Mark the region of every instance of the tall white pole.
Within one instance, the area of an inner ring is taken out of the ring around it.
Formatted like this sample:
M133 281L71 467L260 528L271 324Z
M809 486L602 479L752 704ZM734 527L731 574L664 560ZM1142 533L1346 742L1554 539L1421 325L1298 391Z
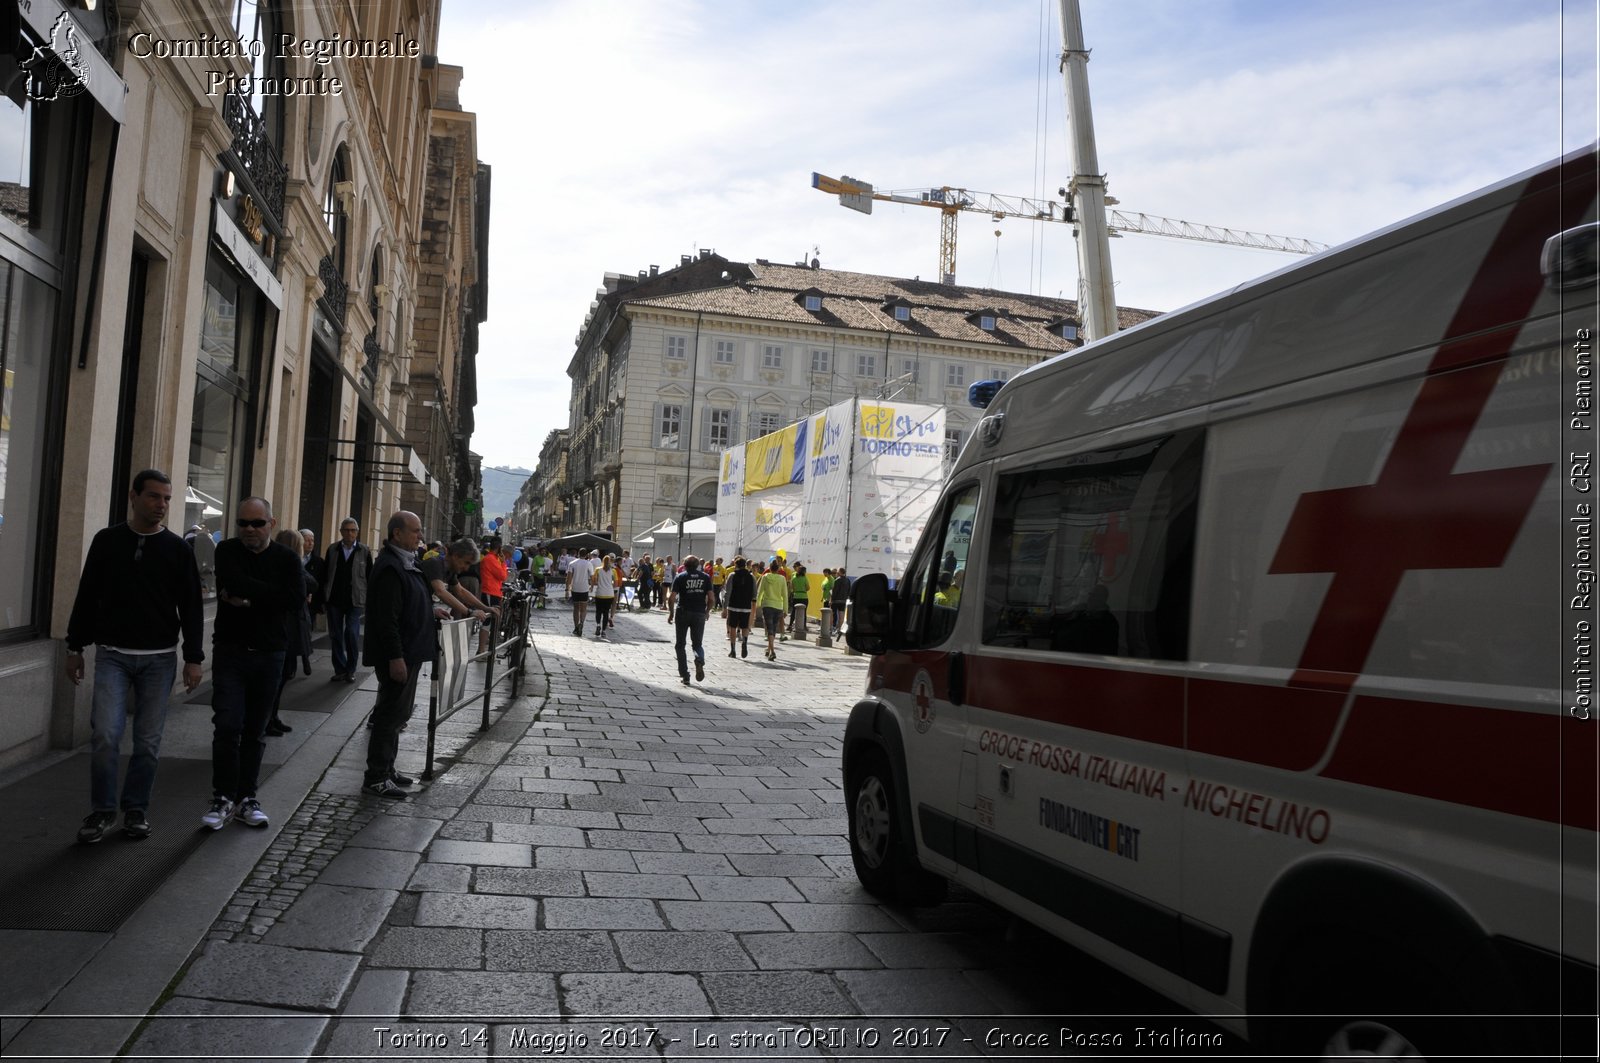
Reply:
M1080 291L1080 309L1085 339L1094 340L1114 333L1118 328L1106 216L1105 179L1099 168L1095 143L1087 72L1088 52L1085 46L1078 0L1060 0L1063 39L1062 70L1064 78L1072 173L1069 193L1076 220Z

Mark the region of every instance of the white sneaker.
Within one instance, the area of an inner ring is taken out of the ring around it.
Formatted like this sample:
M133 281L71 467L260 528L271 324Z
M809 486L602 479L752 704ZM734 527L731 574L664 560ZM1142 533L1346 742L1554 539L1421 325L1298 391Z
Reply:
M269 818L254 797L242 799L238 804L235 811L235 818L247 826L258 828L269 826Z
M213 830L221 829L230 819L233 815L235 806L231 800L219 796L214 798L208 810L202 817L201 821L203 826Z

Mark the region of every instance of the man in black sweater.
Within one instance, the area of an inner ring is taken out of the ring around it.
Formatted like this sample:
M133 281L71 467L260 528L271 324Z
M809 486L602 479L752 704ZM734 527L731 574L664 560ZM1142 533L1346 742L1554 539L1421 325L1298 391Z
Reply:
M83 647L97 645L91 718L91 811L77 834L82 843L97 843L115 821L119 803L117 789L121 737L131 716L133 723L133 752L120 798L125 836L139 841L150 836L148 809L176 667L176 651L181 629L184 689L191 692L201 681L203 618L200 579L194 555L181 538L163 526L172 497L170 478L160 470L146 469L134 476L130 492L131 520L99 531L91 543L67 629L66 676L76 686L85 675Z
M363 792L386 798L404 798L412 780L396 772L399 731L412 714L421 665L433 659L437 640L433 617L450 615L448 608L432 606L429 584L416 557L423 532L419 516L403 509L390 517L387 528L388 539L374 563L368 588L364 664L374 667L379 689L373 711Z
M234 818L251 827L266 827L270 821L255 797L264 746L264 729L270 718L286 647L285 616L304 602L304 580L299 556L273 539L274 520L268 500L254 496L241 500L237 512L238 537L219 544L216 551L218 602L213 641L213 800L201 823L215 831Z

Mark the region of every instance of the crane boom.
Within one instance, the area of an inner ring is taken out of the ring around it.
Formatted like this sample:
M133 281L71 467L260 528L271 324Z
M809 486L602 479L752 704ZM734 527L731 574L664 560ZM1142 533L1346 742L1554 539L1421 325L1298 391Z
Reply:
M929 207L940 210L946 219L941 231L941 274L953 284L955 217L960 211L986 214L995 220L1014 218L1043 222L1076 223L1076 217L1067 204L1051 200L995 194L951 186L919 189L877 190L870 183L849 177L835 178L813 172L812 187L839 196L842 204L870 214L872 201ZM1113 235L1131 233L1297 254L1311 254L1327 249L1328 245L1308 239L1214 226L1144 213L1107 209L1107 230Z

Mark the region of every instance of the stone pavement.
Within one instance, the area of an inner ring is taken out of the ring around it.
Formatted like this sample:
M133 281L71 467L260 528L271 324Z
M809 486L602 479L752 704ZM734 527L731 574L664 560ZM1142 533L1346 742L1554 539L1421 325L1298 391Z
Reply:
M864 686L865 660L808 644L782 643L778 663L728 658L718 619L710 623L706 682L679 686L665 613L622 614L612 639L575 638L562 602L534 615L533 684L481 734L475 705L449 721L442 732L444 771L409 800L389 803L357 794L366 732L358 729L252 869L152 1013L122 1045L131 1058L583 1056L985 1054L986 1017L1108 1007L1109 973L1066 949L959 890L941 907L911 911L880 904L857 886L850 864L838 760L845 717ZM52 1041L38 1022L7 1049L7 1057L58 1052L51 1045L84 1040L64 1025ZM423 738L422 711L404 736L402 770L418 767Z

